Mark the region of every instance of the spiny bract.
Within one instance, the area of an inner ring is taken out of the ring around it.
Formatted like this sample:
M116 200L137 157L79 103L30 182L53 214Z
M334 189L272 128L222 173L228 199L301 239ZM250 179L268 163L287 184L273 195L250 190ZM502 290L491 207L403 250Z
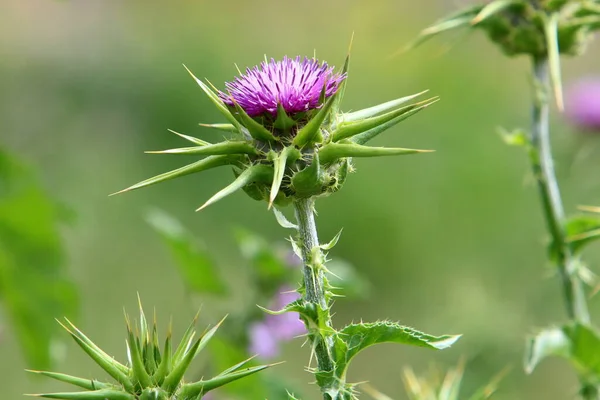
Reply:
M346 84L349 61L348 56L343 67L337 74L325 63L319 63L315 58L285 58L281 61L266 60L259 66L247 70L233 81L225 85L227 93L218 90L192 75L198 84L229 123L200 125L233 133L232 138L219 143L210 143L200 139L174 132L196 146L154 152L150 153L198 155L206 158L178 169L149 179L127 188L119 193L147 186L178 177L226 165L232 165L236 179L202 205L198 211L240 189L256 200L267 200L269 204L285 205L294 200L333 193L341 187L352 168L351 157L371 157L420 153L428 151L402 148L371 147L364 144L382 132L437 101L433 98L409 105L404 104L425 92L390 101L373 107L349 113L340 112L339 106Z
M84 389L84 391L41 394L37 394L32 396L56 399L89 400L200 400L209 391L262 370L271 365L254 366L244 369L251 359L240 362L211 379L188 382L184 382L184 375L193 360L207 344L219 327L222 321L195 340L196 333L195 326L198 314L185 332L181 341L173 352L171 342L171 328L170 326L162 350L159 344L155 317L151 330L148 324L140 303L140 317L139 328L134 335L129 319L126 314L127 330L127 349L128 365L122 364L103 351L69 321L65 318L65 324L61 323L81 348L105 371L117 382L113 383L77 377L59 373L43 371L31 371Z

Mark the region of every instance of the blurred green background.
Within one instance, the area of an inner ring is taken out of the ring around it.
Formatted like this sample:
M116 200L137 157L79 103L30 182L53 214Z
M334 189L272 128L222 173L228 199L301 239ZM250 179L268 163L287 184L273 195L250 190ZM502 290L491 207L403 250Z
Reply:
M350 380L366 381L396 399L405 399L400 379L402 366L409 365L424 372L433 362L453 366L461 356L467 357L466 384L469 388L485 382L507 365L513 369L502 383L497 399L572 399L578 387L572 369L562 360L547 360L529 377L521 368L525 335L565 318L558 285L545 261L545 230L525 156L520 149L505 146L495 132L497 126L528 126L529 67L525 59L507 60L479 34L444 36L409 54L390 57L427 24L467 1L254 1L96 1L4 0L0 6L0 145L35 168L49 194L72 207L77 220L62 230L69 272L79 288L80 313L75 322L111 355L124 356L122 306L134 312L137 290L148 308L154 306L164 322L173 314L177 333L184 328L197 306L204 303L204 321L213 323L236 306L246 291L231 230L240 225L278 242L290 233L280 228L266 206L239 193L197 214L193 210L231 179L231 172L222 169L108 199L108 194L148 177L186 163L181 157L143 155L143 151L183 145L167 128L211 140L216 133L199 127L197 122L223 122L219 114L182 67L183 62L199 77L207 77L219 88L236 74L235 63L241 68L259 63L265 54L277 58L287 55L313 55L339 67L354 31L353 59L343 108L353 110L426 89L443 100L376 139L379 144L436 149L437 153L420 156L356 161L357 174L350 176L342 192L318 202L320 235L327 241L343 226L343 238L330 255L351 260L375 288L367 300L337 300L335 323L390 318L433 334L464 333L464 337L450 350L437 352L385 344L361 354L351 369ZM240 288L226 305L209 297L189 296L160 238L144 222L143 213L154 205L177 216L202 239L225 267L223 273ZM600 204L600 137L579 134L557 115L554 133L558 172L569 211L579 204ZM27 366L7 316L0 314L0 378L3 399L15 399L27 394L65 387L29 377L23 371ZM312 377L303 371L310 353L300 339L288 344L277 371L302 387ZM65 342L56 370L99 378L102 373L70 342ZM598 72L598 42L581 58L564 62L564 80L567 85L581 76ZM592 247L586 258L592 266L600 264L600 252ZM599 302L592 300L592 314L600 315ZM308 387L309 398L317 399L315 387Z

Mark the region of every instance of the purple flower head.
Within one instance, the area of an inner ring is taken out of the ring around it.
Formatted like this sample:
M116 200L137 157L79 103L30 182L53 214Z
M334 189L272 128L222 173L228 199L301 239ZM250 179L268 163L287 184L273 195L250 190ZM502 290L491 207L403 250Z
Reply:
M267 314L263 321L258 322L251 326L249 332L250 341L249 348L250 353L255 354L264 359L271 359L275 357L279 354L279 347L282 342L289 341L296 337L306 333L306 329L304 324L299 318L298 313L287 312L281 315L275 315ZM293 291L291 287L283 286L274 299L271 307L276 310L284 308L285 306L299 298L298 292Z
M600 77L591 77L580 80L571 87L567 94L566 111L567 115L575 125L586 130L600 132Z
M280 61L271 60L251 69L247 68L246 73L236 77L234 81L225 84L228 93L219 92L220 98L230 106L234 106L234 100L249 116L254 117L267 113L275 117L280 103L288 115L319 108L320 104L319 99L324 87L326 98L335 94L341 82L345 79L345 75L333 73L333 67L329 67L326 62L319 63L315 58L304 57L303 61L299 55L293 59L285 57Z

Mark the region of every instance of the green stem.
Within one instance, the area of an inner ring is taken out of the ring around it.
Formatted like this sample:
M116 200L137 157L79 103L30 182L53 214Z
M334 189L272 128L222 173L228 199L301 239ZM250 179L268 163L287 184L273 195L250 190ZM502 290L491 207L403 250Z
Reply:
M309 332L309 338L314 350L317 362L317 369L316 373L333 371L334 363L332 356L334 350L332 338L326 334L323 329L315 329L315 325L321 327L326 327L325 332L331 325L331 316L329 311L330 305L328 300L325 273L322 264L324 258L319 243L314 215L314 199L299 199L294 202L295 213L298 225L299 236L303 262L304 296L304 301L310 305L314 310L320 310L316 314L320 321L306 321ZM338 388L327 388L322 386L323 398L328 400L332 398L326 391ZM320 383L318 378L316 383Z
M549 127L549 103L548 99L549 87L549 70L547 58L538 58L533 60L533 70L535 82L532 115L532 121L530 158L534 175L537 181L542 206L547 227L552 239L553 251L561 282L567 313L570 320L586 325L590 324L590 318L582 281L578 276L577 265L578 261L572 252L569 244L566 239L565 225L566 221L563 204L553 164ZM585 380L581 378L582 390L581 394L584 399L597 399L598 397L592 394L591 387Z

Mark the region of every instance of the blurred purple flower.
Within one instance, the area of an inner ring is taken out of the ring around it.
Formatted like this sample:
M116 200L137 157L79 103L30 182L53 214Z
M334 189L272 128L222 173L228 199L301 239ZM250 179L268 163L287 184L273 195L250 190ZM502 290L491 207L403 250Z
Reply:
M249 334L250 339L249 352L255 354L264 359L271 359L275 357L279 354L279 347L281 343L291 340L296 337L306 333L306 329L304 324L299 318L298 313L287 312L281 315L275 315L267 314L263 320L254 324L250 327ZM290 287L284 285L273 301L271 308L278 311L299 298L299 294Z
M219 96L227 104L233 107L234 101L252 117L268 113L276 117L278 104L282 105L284 110L289 114L293 114L319 108L319 100L321 92L325 87L325 97L330 97L335 93L345 76L333 72L333 67L329 67L326 62L319 63L317 59L304 57L303 61L299 55L294 60L285 56L282 61L272 60L263 62L258 66L246 69L246 73L225 84L228 93L219 92Z
M586 130L600 132L600 77L588 77L577 82L567 91L566 114L575 125Z

